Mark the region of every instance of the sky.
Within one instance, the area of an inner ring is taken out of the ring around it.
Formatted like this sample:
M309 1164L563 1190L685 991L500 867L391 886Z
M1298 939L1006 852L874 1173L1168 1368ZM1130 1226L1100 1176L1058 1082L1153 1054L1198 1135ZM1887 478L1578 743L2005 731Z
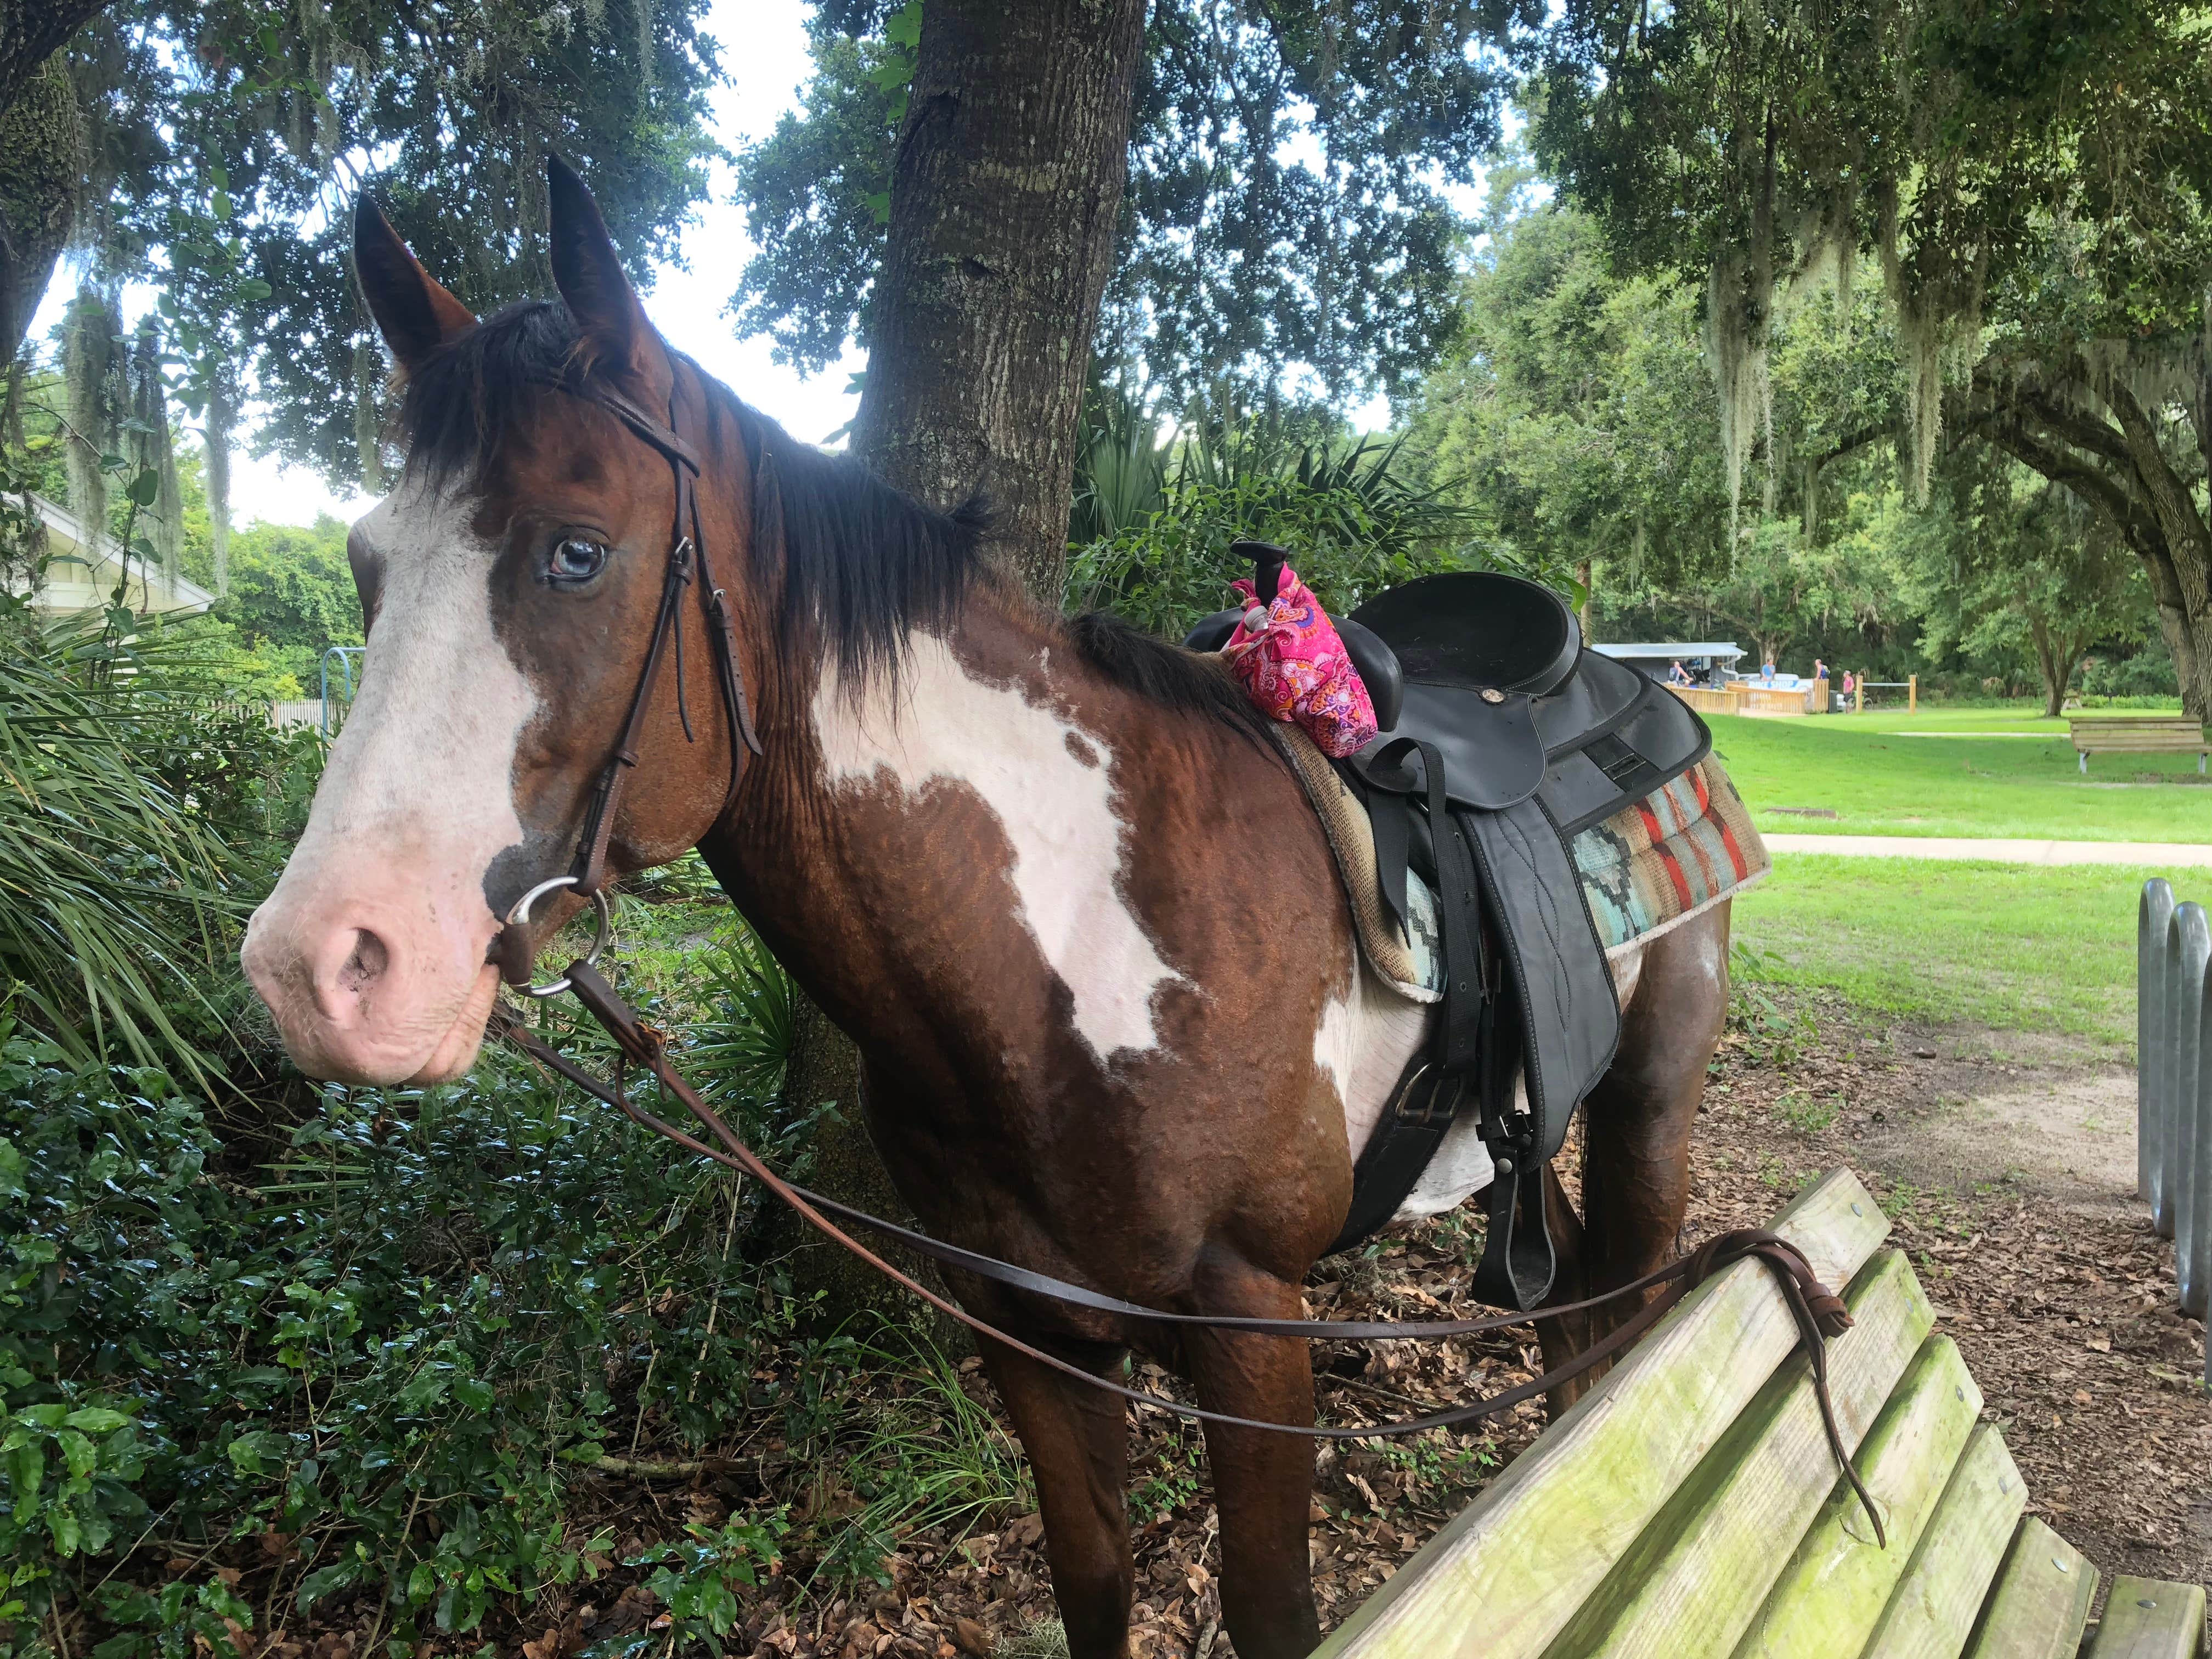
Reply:
M733 204L730 168L715 166L708 197L643 299L647 314L666 336L753 404L803 440L819 443L852 420L859 400L847 387L865 358L857 351L812 378L773 362L771 343L763 337L740 339L723 312L736 287L737 276L755 250L742 210ZM714 137L731 151L766 135L782 114L795 108L811 68L805 24L812 7L800 0L714 0L707 25L720 43L726 82L709 94ZM241 452L234 460L232 489L237 522L307 523L324 510L351 520L367 509L366 498L336 495L319 475ZM58 274L33 323L34 338L58 325L76 283ZM1352 410L1353 424L1364 428L1388 423L1388 404ZM124 293L127 320L151 305L155 289L149 287ZM1480 196L1476 189L1461 206L1469 211Z

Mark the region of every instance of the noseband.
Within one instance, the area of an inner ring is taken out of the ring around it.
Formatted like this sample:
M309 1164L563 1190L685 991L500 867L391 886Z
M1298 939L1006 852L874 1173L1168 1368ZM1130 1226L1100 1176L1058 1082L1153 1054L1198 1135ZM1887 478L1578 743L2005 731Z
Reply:
M676 665L678 713L687 741L696 741L684 696L684 596L696 576L702 588L706 629L713 646L731 744L731 771L724 811L742 778L746 752L763 752L750 718L732 616L724 589L714 582L699 519L695 485L702 467L698 454L678 433L676 389L672 385L665 425L622 394L568 378L547 376L541 383L605 410L670 462L674 487L674 516L657 616L633 699L614 750L603 769L587 805L574 865L568 873L537 884L510 909L496 951L508 981L532 995L550 996L568 987L566 978L547 987L528 986L529 957L524 930L535 900L554 888L567 887L592 900L598 912L599 932L587 960L596 959L607 938L609 918L604 888L608 847L624 782L639 761L638 749L663 661L672 641Z

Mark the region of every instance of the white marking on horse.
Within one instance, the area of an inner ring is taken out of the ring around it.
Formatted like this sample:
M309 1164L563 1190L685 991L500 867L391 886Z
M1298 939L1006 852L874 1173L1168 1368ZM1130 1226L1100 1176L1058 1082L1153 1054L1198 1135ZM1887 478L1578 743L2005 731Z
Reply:
M483 977L483 951L500 925L483 898L483 877L495 855L525 838L513 797L513 772L520 736L540 707L537 692L494 635L489 586L496 550L473 532L467 501L408 483L360 521L380 564L380 604L358 692L313 799L307 825L270 897L255 915L246 945L251 963L260 934L261 953L298 1012L309 987L292 981L313 966L285 948L333 920L379 934L392 950L391 972L368 981L361 1016L380 1004L374 1036L362 1036L389 1063L445 1036Z
M1409 1056L1425 1037L1433 1006L1415 1002L1395 993L1369 968L1363 956L1357 960L1346 991L1325 1002L1313 1045L1316 1068L1328 1073L1342 1105L1348 1142L1354 1161L1382 1115L1391 1090Z
M1132 836L1129 824L1115 811L1114 747L1101 732L1082 727L1014 687L990 684L969 676L942 638L917 633L899 675L897 706L880 678L857 697L847 695L834 669L824 670L811 711L831 789L865 788L888 778L915 811L931 786L945 782L971 791L996 817L1014 854L1008 876L1019 918L1072 995L1074 1029L1103 1062L1122 1052L1148 1052L1158 1044L1152 1000L1160 986L1187 981L1167 964L1121 890Z
M1389 1097L1414 1050L1425 1040L1437 1006L1402 997L1371 973L1363 957L1353 981L1345 993L1325 1004L1315 1042L1316 1066L1329 1073L1344 1103L1348 1148L1355 1163L1379 1123ZM1421 1176L1392 1218L1395 1224L1447 1212L1492 1182L1494 1172L1491 1158L1480 1139L1478 1115L1469 1110L1455 1118ZM1644 950L1637 945L1609 957L1619 999L1625 1010L1640 981ZM1525 1080L1516 1079L1516 1105L1526 1109Z

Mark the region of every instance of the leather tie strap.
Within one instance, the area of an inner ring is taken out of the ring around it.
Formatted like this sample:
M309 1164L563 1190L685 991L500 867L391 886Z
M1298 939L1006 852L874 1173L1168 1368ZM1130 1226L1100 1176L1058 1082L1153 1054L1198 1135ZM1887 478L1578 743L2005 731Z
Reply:
M1699 1283L1741 1260L1757 1259L1777 1279L1806 1346L1832 1453L1864 1504L1885 1547L1880 1518L1850 1462L1829 1400L1824 1342L1850 1326L1843 1302L1822 1286L1800 1249L1775 1233L1747 1230L1718 1235L1689 1255L1599 1297L1521 1315L1449 1322L1325 1322L1184 1314L1148 1308L941 1242L788 1183L769 1169L669 1064L663 1036L641 1019L596 969L579 961L568 972L577 998L612 1037L625 1065L636 1064L677 1098L721 1145L712 1146L631 1102L620 1078L610 1085L567 1059L504 1009L495 1009L491 1030L553 1071L659 1135L755 1179L823 1237L974 1333L1090 1387L1192 1420L1332 1440L1356 1440L1451 1427L1502 1413L1589 1370L1633 1343ZM1395 1340L1464 1337L1593 1310L1656 1291L1626 1322L1571 1361L1522 1383L1443 1412L1373 1425L1311 1425L1280 1423L1214 1412L1120 1383L1048 1353L969 1313L857 1242L829 1218L831 1215L889 1238L943 1266L1035 1295L1139 1322L1300 1340Z

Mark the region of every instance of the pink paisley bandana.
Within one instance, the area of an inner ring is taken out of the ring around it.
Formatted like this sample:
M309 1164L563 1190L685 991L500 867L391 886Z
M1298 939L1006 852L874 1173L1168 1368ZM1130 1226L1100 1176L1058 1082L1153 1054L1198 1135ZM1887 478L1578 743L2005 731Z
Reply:
M1357 752L1379 735L1370 696L1351 662L1334 625L1304 585L1285 565L1273 601L1262 610L1252 580L1240 579L1231 585L1247 605L1244 617L1222 650L1255 705L1273 720L1300 725L1325 754L1338 758Z

